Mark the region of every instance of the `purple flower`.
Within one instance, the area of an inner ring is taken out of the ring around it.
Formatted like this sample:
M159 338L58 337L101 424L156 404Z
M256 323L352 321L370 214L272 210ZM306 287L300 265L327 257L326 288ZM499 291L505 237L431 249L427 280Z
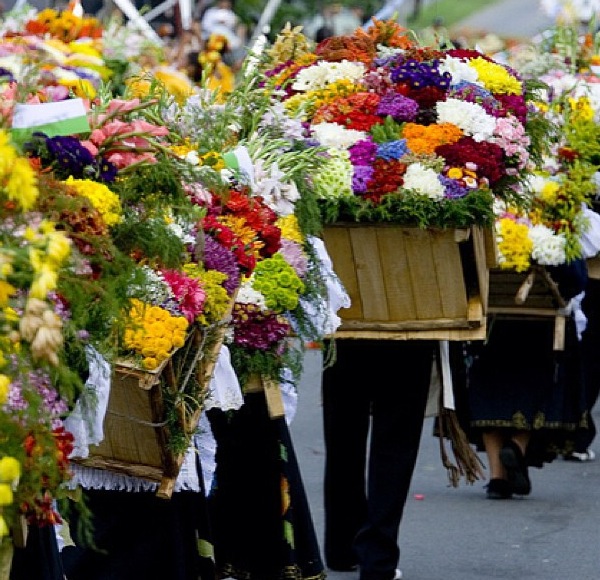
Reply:
M201 258L204 262L206 269L215 270L227 275L227 279L224 281L223 286L229 295L231 296L240 283L240 271L235 257L231 251L220 244L209 235L205 235L204 242L204 254Z
M307 272L308 266L308 260L306 255L302 249L302 247L299 243L289 239L282 238L279 253L283 255L287 263L293 267L298 277L303 278Z
M415 120L419 111L419 104L414 100L393 91L388 91L381 99L378 106L377 114L383 116L389 115L398 121L406 121L410 122Z
M438 178L445 188L445 193L444 197L448 199L457 199L465 196L468 194L469 190L457 181L448 177L440 175Z
M354 167L352 179L352 187L354 192L359 193L366 193L368 185L372 177L374 172L374 168L370 166L358 165Z
M242 304L236 304L232 315L232 319L234 327L234 344L246 348L252 348L264 351L273 349L277 350L281 342L289 334L290 324L286 319L271 313L264 313L258 310L254 305Z
M448 90L451 82L451 76L449 72L440 73L438 67L440 62L435 59L432 63L420 62L410 59L400 64L391 71L391 77L394 82L399 83L406 83L413 88L421 89L428 86L432 86L442 90Z
M369 135L369 138L364 140L359 141L349 148L350 160L353 165L371 165L375 160L377 152L377 144L373 142L371 137Z

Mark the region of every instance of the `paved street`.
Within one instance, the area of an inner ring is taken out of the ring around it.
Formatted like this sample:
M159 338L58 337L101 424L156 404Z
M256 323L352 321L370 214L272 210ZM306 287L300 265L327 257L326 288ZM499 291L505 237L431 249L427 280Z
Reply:
M432 419L426 419L419 457L400 534L401 564L405 580L600 580L600 461L580 464L558 459L541 470L531 469L533 491L529 497L503 501L486 500L483 480L471 486L462 483L459 488L448 487L446 472L440 461L438 439L432 436ZM320 351L309 351L302 381L299 387L299 405L291 430L320 542L323 529L322 489L323 462L324 458L320 402L321 356ZM355 580L357 573L331 573L327 576L333 580ZM596 406L594 416L600 425L600 407ZM600 440L596 440L595 450L600 457Z
M453 27L454 30L463 30L482 31L496 34L503 37L530 39L540 32L552 26L553 22L540 8L540 0L503 0L492 4L473 14Z

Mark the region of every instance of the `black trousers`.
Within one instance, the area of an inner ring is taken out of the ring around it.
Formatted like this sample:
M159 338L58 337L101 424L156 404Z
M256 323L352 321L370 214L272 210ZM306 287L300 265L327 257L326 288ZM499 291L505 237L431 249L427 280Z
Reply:
M323 373L323 403L324 437L326 454L324 483L325 537L324 552L327 565L334 568L357 562L360 567L360 580L391 580L399 558L398 533L416 461L423 424L435 345L435 341L391 341L346 339L336 341L336 362Z
M574 451L583 453L589 448L597 433L597 428L593 420L592 411L600 394L600 357L598 353L598 346L600 342L600 280L590 278L587 283L582 308L588 319L587 327L582 336L582 345L586 398L587 407L589 411L588 422L588 429L583 429L576 433Z

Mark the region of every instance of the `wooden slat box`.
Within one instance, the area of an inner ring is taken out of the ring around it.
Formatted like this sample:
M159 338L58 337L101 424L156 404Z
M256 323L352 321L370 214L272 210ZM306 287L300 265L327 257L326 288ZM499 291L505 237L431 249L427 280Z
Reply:
M339 338L473 340L485 338L487 300L489 277L488 260L493 259L489 241L483 228L475 227L460 229L426 229L388 224L353 224L345 223L326 226L323 232L323 238L335 270L350 296L351 308L339 310L342 324L334 336Z
M224 336L226 325L220 324L208 329L193 328L184 346L158 368L151 371L141 369L134 364L123 361L115 364L107 411L104 422L105 438L98 446L90 446L89 458L73 460L88 467L104 469L161 483L157 495L164 498L170 498L185 455L174 453L169 444L170 434L166 424L166 398L175 396L188 377L188 373L193 366L194 379L198 387L194 397L201 403L192 411L187 413L181 396L176 407L179 424L190 438L197 426L201 415L203 398L206 394Z
M564 311L565 301L560 295L558 287L544 267L540 266L532 266L530 270L521 273L508 270L494 269L490 270L489 304L488 313L489 317L496 317L520 319L531 319L553 317L555 321L554 342L554 350L564 350L566 320Z

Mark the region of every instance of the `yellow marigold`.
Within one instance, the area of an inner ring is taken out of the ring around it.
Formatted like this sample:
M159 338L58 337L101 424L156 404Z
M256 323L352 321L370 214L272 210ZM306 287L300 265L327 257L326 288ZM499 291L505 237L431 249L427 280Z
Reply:
M6 522L1 513L0 516L0 538L4 537L8 535L10 531Z
M26 211L32 208L39 194L36 176L27 159L21 157L13 158L12 169L7 178L4 184L4 189L8 198L18 203L21 208ZM0 151L0 158L4 153Z
M48 260L55 264L60 265L67 259L70 254L71 248L71 242L65 233L60 231L54 231L49 233L47 237L48 242L47 244L46 253Z
M18 460L11 456L5 456L0 459L0 481L5 482L11 483L19 479L21 474L21 466Z
M530 257L533 247L533 243L528 235L529 227L525 224L516 222L509 218L499 219L498 228L500 239L498 245L498 249L500 256L499 264L502 269L510 269L519 272L526 271L530 266Z
M480 57L475 59L470 60L469 63L478 73L479 79L483 84L486 89L495 94L507 94L520 95L523 91L523 84L503 66Z
M0 280L0 307L4 307L8 305L10 297L14 295L17 289L5 280Z
M123 343L126 349L140 354L143 358L142 364L148 369L154 369L170 356L175 349L184 345L189 325L185 317L171 315L168 311L157 306L145 304L135 298L131 303L129 314L131 325L123 334Z
M16 150L11 144L9 134L5 131L0 129L0 184L2 183L6 175L8 175L11 171L16 158L18 157Z
M276 224L280 228L282 237L296 242L300 244L304 244L304 238L299 227L297 217L293 214L289 214L291 215L279 217Z
M68 185L74 188L78 195L83 196L88 198L95 209L100 213L103 218L105 223L109 226L119 223L122 218L122 209L119 197L104 184L89 180L74 179L71 175L66 181Z
M9 505L13 503L13 494L11 485L7 483L0 483L0 506L5 506Z
M561 188L560 184L555 181L548 180L545 183L541 191L537 196L545 203L551 205L555 205Z
M6 402L8 395L10 382L10 378L4 374L0 374L0 404L4 404ZM2 477L1 464L2 459L0 462L0 481L8 481Z
M593 121L595 113L588 96L582 96L576 99L569 96L569 102L571 109L570 121Z

